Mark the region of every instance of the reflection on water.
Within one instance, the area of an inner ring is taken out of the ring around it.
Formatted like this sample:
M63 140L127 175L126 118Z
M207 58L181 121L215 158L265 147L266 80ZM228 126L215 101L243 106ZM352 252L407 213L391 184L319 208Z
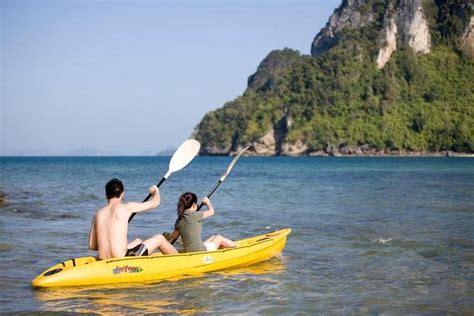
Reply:
M254 275L258 275L262 276L266 274L272 275L281 273L285 271L285 262L286 258L281 254L279 254L270 260L256 264L248 266L226 270L215 272L227 277L235 276L239 276L247 274Z
M268 261L244 267L211 273L198 277L183 277L155 283L126 285L76 287L38 290L34 292L34 297L43 303L43 310L49 311L106 314L135 314L158 313L173 313L192 314L200 312L217 312L217 309L209 309L209 304L203 303L215 300L232 299L226 291L230 288L234 288L234 294L238 294L238 289L248 282L271 285L275 282L271 275L284 273L285 269L284 259L281 255Z
M35 297L44 303L44 310L64 312L72 312L106 314L114 314L121 313L125 314L136 313L162 313L171 311L170 308L174 303L157 295L150 296L150 292L159 293L153 290L152 286L148 286L144 289L139 286L125 288L121 287L93 289L89 288L70 288L62 289L42 290L35 292Z

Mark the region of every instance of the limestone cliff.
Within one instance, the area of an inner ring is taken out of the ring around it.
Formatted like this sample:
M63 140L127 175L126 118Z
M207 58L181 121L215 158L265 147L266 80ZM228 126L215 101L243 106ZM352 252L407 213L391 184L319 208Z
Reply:
M380 46L377 61L378 68L382 68L390 58L391 54L400 46L407 44L416 52L424 54L429 52L431 47L431 37L427 19L424 13L423 6L423 0L409 0L387 1L385 3L369 0L348 0L343 2L330 18L327 24L314 39L311 52L313 56L317 56L327 51L339 42L344 38L344 32L350 29L359 29L363 27L374 20L375 16L374 11L378 8L384 11L381 26L379 40L376 45Z
M463 50L466 55L473 59L474 59L474 16L472 17L471 17L469 25L467 26L465 30L461 41L461 45Z
M311 49L312 56L316 56L327 51L339 43L342 38L342 33L344 29L358 29L366 25L373 20L373 10L368 4L368 0L344 0L340 7L336 9L326 25L314 39ZM367 9L365 13L362 13L362 8Z
M427 20L423 11L422 0L417 1L402 1L398 3L398 7L392 9L394 5L390 4L384 18L384 29L382 34L385 44L379 50L377 61L378 68L383 68L390 58L391 54L397 49L397 36L402 44L406 44L412 48L415 52L423 54L430 52L431 46L431 38Z

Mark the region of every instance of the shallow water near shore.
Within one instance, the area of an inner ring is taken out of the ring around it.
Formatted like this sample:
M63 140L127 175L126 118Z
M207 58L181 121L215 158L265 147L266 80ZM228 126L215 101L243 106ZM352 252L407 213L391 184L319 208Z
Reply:
M275 157L268 158L242 157L229 176L212 197L217 214L204 222L203 236L218 233L236 240L287 227L294 229L282 254L268 261L243 268L154 283L39 290L32 289L30 283L35 276L47 268L65 259L94 254L86 249L91 218L96 209L104 204L104 184L114 176L124 181L127 201L140 201L146 196L148 187L158 181L168 168L168 157L58 157L26 158L2 157L0 161L0 190L8 193L9 205L0 209L0 312L85 312L102 314L155 313L293 314L297 313L364 314L421 314L474 313L474 160L470 158L435 158ZM175 218L175 205L180 193L191 190L204 197L229 165L231 157L197 157L187 168L172 175L161 187L162 203L158 209L136 216L130 224L129 238L146 237L172 229Z

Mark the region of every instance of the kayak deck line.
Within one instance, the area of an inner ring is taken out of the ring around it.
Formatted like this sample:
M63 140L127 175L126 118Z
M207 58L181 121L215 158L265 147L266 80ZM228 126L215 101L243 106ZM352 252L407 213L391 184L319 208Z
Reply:
M216 252L224 252L234 250L238 248L246 248L262 243L272 241L270 238L266 237L256 241L250 245L243 245L231 248L227 248L208 251L190 252L186 253L184 252L176 254L172 254L164 255L162 253L158 253L147 256L131 257L114 258L110 259L101 260L96 258L96 261L105 261L109 263L124 261L131 260L147 260L158 259L166 257L174 257L178 256L180 257L189 256L200 255L204 253L209 254ZM69 259L65 261L72 260L76 260L74 259ZM84 264L88 264L87 262Z
M149 256L116 258L101 260L91 256L68 259L51 267L36 277L32 282L34 288L49 287L73 286L158 281L183 276L191 276L214 271L245 266L270 259L281 252L285 247L287 236L291 233L291 229L287 228L278 231L236 241L237 247L205 251L164 255L160 253L153 254Z
M160 253L154 254L147 256L132 257L127 257L107 259L99 259L95 257L89 257L95 259L95 262L100 261L104 261L108 263L123 261L132 260L145 260L158 259L166 257L167 258L175 256L181 256L179 257L198 255L196 254L219 252L224 252L238 248L250 247L251 245L236 246L238 247L220 249L208 251L207 250L192 252L183 252L175 254L164 255ZM74 268L76 265L76 261L75 263L76 258L73 258L62 261L61 264L66 268L66 262L71 261ZM271 241L272 240L266 237L256 241L254 245L260 243ZM83 264L88 264L91 262L86 262ZM88 256L83 258L89 258Z
M179 257L189 256L200 255L204 253L209 254L216 252L221 252L225 253L227 251L234 250L237 248L247 248L261 243L273 241L270 238L266 237L256 241L253 245L243 245L231 248L227 248L210 251L204 251L174 254L164 255L160 253L154 254L147 256L140 256L136 257L132 256L128 257L116 258L102 260L95 257L81 257L84 258L92 258L96 261L89 262L85 262L84 265L100 261L104 261L108 263L112 263L116 262L134 260L148 260L172 257L180 256ZM76 258L72 258L61 262L64 268L66 266L66 262L71 261L74 268L76 265Z

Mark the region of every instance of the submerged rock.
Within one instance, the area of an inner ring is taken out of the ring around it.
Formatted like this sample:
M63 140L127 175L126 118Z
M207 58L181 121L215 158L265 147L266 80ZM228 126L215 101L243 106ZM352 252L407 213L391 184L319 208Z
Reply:
M0 208L3 207L7 206L8 204L8 195L4 192L0 191Z

